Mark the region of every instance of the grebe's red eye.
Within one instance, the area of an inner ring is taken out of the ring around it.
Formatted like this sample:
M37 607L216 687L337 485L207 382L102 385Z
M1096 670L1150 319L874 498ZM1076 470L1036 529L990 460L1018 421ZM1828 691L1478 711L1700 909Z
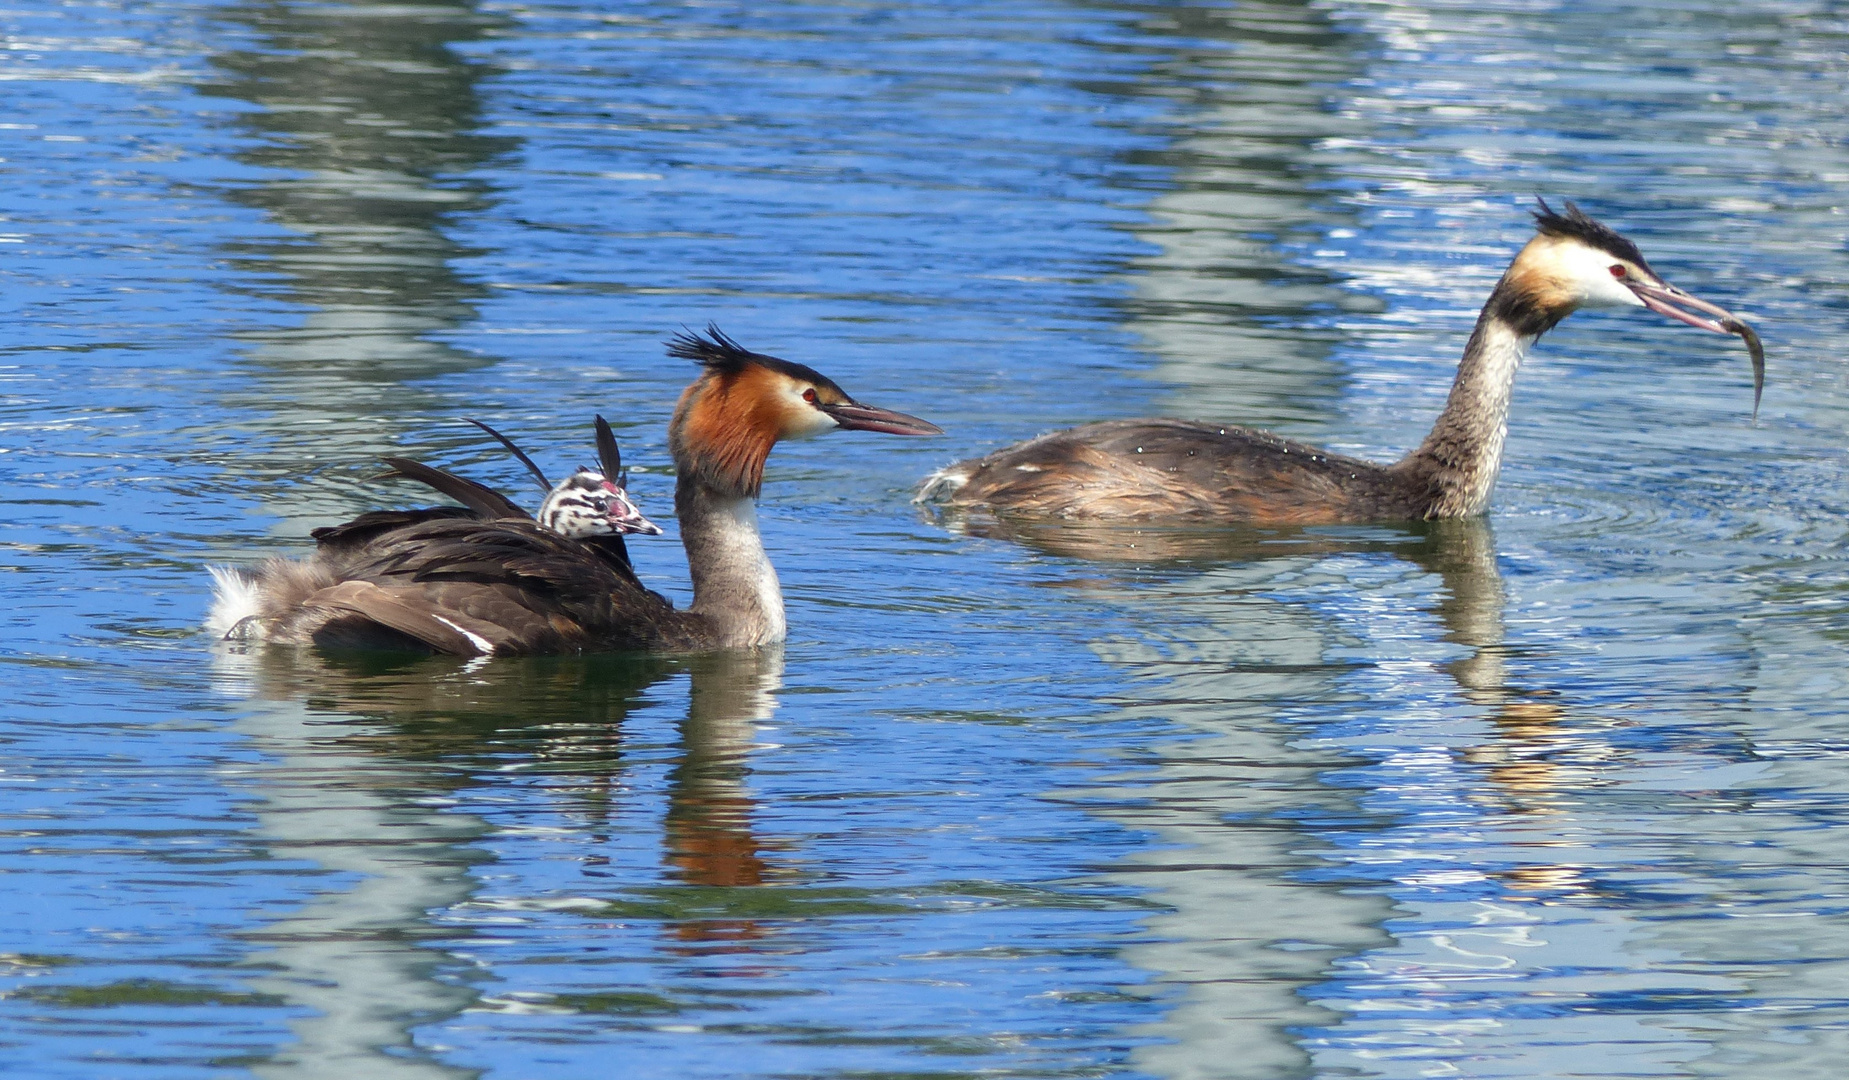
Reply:
M1626 276L1626 269L1620 264L1613 264L1610 268L1610 273L1615 278L1622 278Z
M802 396L803 400L811 404L817 403L818 397L816 390L813 388L804 389Z

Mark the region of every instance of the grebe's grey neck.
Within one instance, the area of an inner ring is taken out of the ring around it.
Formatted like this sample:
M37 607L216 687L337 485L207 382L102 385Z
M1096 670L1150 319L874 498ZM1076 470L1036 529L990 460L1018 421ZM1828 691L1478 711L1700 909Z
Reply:
M1755 372L1755 410L1763 377L1763 351L1754 332L1731 313L1667 284L1651 270L1633 243L1567 204L1567 215L1556 214L1543 203L1537 216L1537 232L1512 261L1486 303L1467 346L1444 411L1421 446L1392 468L1426 500L1423 516L1428 519L1475 515L1485 510L1499 471L1513 379L1529 346L1580 307L1645 308L1715 333L1740 334L1750 348Z
M1433 500L1423 515L1428 519L1471 516L1486 508L1498 477L1514 378L1526 353L1544 328L1532 322L1518 327L1505 313L1507 306L1493 299L1486 306L1467 345L1445 407L1421 446L1391 468L1419 481ZM1506 278L1497 293L1508 287Z
M786 634L785 611L778 578L764 550L758 528L755 500L748 496L717 492L685 471L676 486L676 507L694 591L690 611L702 617L711 629L711 648L749 648L782 641Z

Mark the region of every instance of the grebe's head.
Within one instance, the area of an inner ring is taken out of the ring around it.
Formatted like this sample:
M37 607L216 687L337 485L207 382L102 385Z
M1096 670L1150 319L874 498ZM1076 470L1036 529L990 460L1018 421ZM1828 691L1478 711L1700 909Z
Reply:
M1670 318L1715 333L1740 335L1749 347L1755 372L1755 413L1763 383L1763 350L1755 332L1740 318L1724 308L1695 297L1663 280L1648 264L1635 243L1566 201L1563 215L1538 199L1540 208L1535 214L1537 234L1521 251L1502 278L1487 310L1525 336L1538 336L1581 307L1643 307Z
M755 497L761 487L763 463L777 440L814 436L836 430L860 430L902 435L935 435L943 429L919 418L855 401L829 378L804 365L749 351L709 324L705 334L682 333L667 343L670 355L699 362L706 370L682 395L670 427L670 448L679 470L719 494Z
M623 487L597 470L584 467L551 489L540 507L536 520L542 527L569 539L622 534L659 535L663 530L644 516Z

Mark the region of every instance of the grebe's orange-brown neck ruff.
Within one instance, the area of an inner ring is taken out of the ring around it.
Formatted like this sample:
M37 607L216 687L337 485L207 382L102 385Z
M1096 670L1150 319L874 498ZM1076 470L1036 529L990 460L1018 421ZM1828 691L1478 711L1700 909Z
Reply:
M1536 235L1513 260L1483 308L1466 348L1445 408L1421 446L1396 463L1384 465L1347 457L1251 428L1172 419L1113 420L1061 431L946 467L924 480L917 501L1008 514L1107 521L1216 520L1268 525L1456 518L1485 510L1500 467L1513 378L1526 352L1540 336L1581 307L1641 307L1712 332L1742 336L1754 365L1755 414L1763 384L1763 351L1753 330L1732 313L1669 285L1648 266L1635 244L1567 202L1564 215L1540 204Z

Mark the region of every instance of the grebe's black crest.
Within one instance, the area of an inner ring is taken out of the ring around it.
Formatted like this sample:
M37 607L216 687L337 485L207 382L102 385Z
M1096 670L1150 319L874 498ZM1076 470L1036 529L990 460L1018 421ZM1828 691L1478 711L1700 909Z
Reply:
M1622 259L1628 260L1640 268L1649 269L1648 264L1634 243L1608 226L1586 214L1570 200L1565 201L1566 214L1556 213L1543 199L1536 197L1540 209L1534 212L1537 231L1545 235L1576 239L1590 246Z
M763 367L818 386L832 389L843 397L848 397L832 380L807 366L747 349L725 334L714 323L709 323L704 334L688 331L677 334L666 343L669 355L694 361L717 374L735 374L751 366Z

